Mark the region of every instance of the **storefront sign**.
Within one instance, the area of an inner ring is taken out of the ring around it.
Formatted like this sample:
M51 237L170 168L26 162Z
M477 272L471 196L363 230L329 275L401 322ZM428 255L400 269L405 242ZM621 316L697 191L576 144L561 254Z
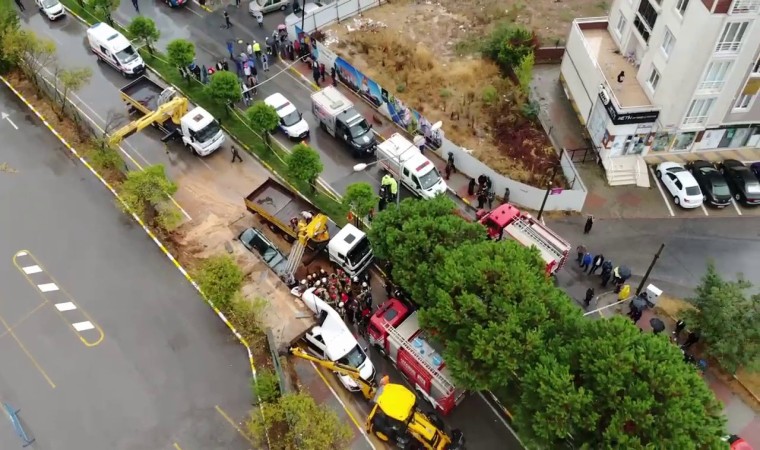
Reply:
M619 113L608 95L604 90L600 90L599 96L613 124L617 125L621 125L645 123L654 123L657 119L659 115L659 111L650 111L627 113Z

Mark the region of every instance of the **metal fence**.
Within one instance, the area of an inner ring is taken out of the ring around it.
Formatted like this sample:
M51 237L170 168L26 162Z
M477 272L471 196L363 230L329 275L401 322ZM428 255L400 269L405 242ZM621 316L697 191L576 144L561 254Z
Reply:
M585 162L585 155L583 161L578 161L577 156L580 150L588 150L586 149L567 149L562 147L560 139L556 134L547 111L543 108L539 108L538 113L538 119L560 158L561 168L570 189L584 191L584 198L587 190L575 166L575 162Z

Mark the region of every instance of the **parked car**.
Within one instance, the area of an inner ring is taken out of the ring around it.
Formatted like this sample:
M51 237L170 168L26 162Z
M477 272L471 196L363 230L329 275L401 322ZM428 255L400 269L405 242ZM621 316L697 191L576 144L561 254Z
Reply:
M239 241L250 251L259 255L266 264L280 277L285 275L287 263L287 259L277 247L260 231L254 228L247 228L238 237Z
M187 0L164 0L164 2L172 8L176 8L187 4Z
M737 160L730 159L724 161L719 167L733 194L735 200L746 205L760 205L760 182L753 172L741 162Z
M699 185L705 202L718 208L722 208L730 204L731 198L731 192L724 178L718 170L710 162L702 160L697 160L686 165Z
M58 19L66 16L66 11L63 7L59 0L34 0L39 9L41 13L45 15L50 21L54 21Z
M275 109L280 119L279 127L290 139L301 140L306 139L309 134L309 128L308 124L300 112L286 97L279 93L274 93L266 98L264 102Z
M656 174L673 198L675 204L685 208L696 208L702 205L703 201L703 194L697 182L692 174L685 169L683 165L673 162L663 162L657 166Z
M729 444L729 450L753 450L750 444L743 439L736 435L724 436L723 440Z
M291 0L252 0L249 4L249 14L255 17L260 14L264 14L269 13L275 11L285 11L289 5Z

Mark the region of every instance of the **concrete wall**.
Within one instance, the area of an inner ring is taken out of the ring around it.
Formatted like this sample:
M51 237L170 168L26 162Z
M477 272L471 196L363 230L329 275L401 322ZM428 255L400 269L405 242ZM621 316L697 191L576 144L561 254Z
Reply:
M447 160L449 151L454 155L455 166L459 172L471 178L476 178L482 174L489 176L492 180L494 189L497 196L503 196L506 188L510 188L510 200L520 205L536 210L540 208L546 190L534 187L516 181L499 174L457 145L443 137L443 144L436 152L443 160ZM550 196L544 210L563 210L580 211L585 201L586 195L586 190L578 175L570 158L565 155L562 159L561 168L569 182L574 182L573 189L565 190L558 194ZM336 62L341 65L341 70L346 70L349 63L345 59L338 57L321 43L317 42L317 53L319 62L329 68L333 66ZM394 117L389 113L389 109L383 104L380 108L376 108L381 114L403 128L399 121L398 114ZM420 117L417 123L424 122L418 112L410 109L411 115ZM349 68L355 72L356 79L363 78L363 74L354 68ZM374 89L379 91L383 88L373 81L369 81L368 85L375 85Z
M561 62L565 52L565 47L540 47L535 50L535 64L557 64Z
M303 20L303 27L305 32L310 33L318 29L326 27L354 16L362 12L380 5L386 0L335 0L334 2L327 4L311 13L306 14ZM288 31L291 37L296 36L298 32L295 28L301 29L302 17L291 14L286 17L286 23Z

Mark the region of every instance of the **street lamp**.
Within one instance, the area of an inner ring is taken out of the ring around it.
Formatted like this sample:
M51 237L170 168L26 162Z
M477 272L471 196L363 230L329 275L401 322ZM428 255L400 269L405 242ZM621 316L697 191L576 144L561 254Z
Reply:
M418 135L414 137L414 143L407 148L396 157L388 157L380 159L370 163L360 163L353 166L353 170L356 172L360 172L365 170L369 167L388 160L396 159L398 164L397 171L395 178L397 185L397 190L401 183L402 163L402 156L408 151L412 149L419 149L419 146L423 144L425 140L424 136ZM396 205L400 205L400 193L396 192ZM438 126L439 129L441 122L437 122L434 126Z

